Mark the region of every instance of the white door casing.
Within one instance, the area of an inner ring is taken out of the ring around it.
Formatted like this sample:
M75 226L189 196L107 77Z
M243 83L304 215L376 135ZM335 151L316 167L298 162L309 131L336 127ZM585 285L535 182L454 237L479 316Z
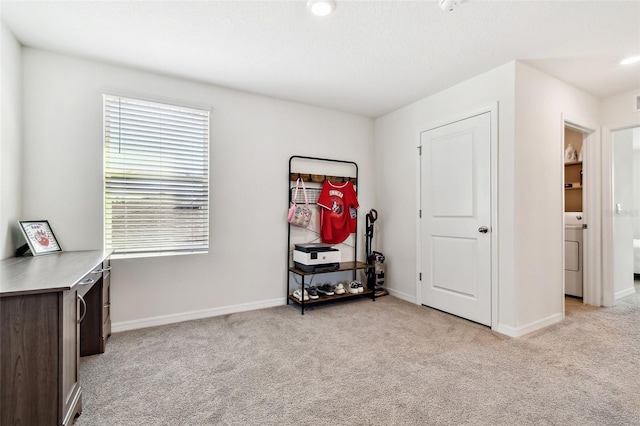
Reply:
M618 130L612 134L612 189L613 201L612 206L613 240L612 249L613 253L612 262L614 301L621 297L635 293L633 275L633 188L633 129Z
M563 112L562 117L562 129L570 128L583 134L583 144L584 148L583 163L584 174L583 187L583 221L587 226L583 233L583 304L602 306L602 273L603 259L601 249L603 242L604 230L601 237L601 224L604 217L602 210L601 197L601 177L599 164L605 161L604 150L601 155L600 133L595 125L575 116ZM558 147L560 159L564 156L564 130L562 136L562 143ZM562 202L559 213L564 214L564 189L561 189L562 194ZM557 295L562 301L563 308L564 306L565 291L563 286L563 291ZM560 166L563 174L564 162L561 162ZM564 246L564 238L557 241ZM562 275L564 283L564 268L563 266ZM563 232L564 236L564 220L562 220Z
M420 268L422 274L420 303L482 324L492 326L492 249L491 150L491 112L487 112L429 130L421 133L420 188L421 207Z

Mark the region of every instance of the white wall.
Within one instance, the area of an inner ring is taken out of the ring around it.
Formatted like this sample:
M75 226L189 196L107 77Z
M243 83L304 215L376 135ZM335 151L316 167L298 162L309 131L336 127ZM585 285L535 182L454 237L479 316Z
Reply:
M0 128L0 250L0 259L12 257L16 249L23 241L18 230L16 221L21 219L22 209L21 140L21 116L22 112L21 101L21 48L19 44L5 26L4 22L0 20L0 91L1 105Z
M464 117L481 109L498 103L499 113L498 142L498 158L499 189L498 214L500 222L499 240L500 244L498 282L498 323L507 327L513 327L515 323L513 252L513 199L514 108L514 62L505 65L391 113L376 120L375 164L379 175L376 188L376 199L384 202L379 208L379 248L387 257L387 269L386 282L392 293L407 300L420 303L416 296L417 278L417 225L418 149L420 132L433 126Z
M634 106L633 102L634 96L640 93L640 86L637 89L610 97L603 100L601 104L601 122L603 126L614 128L621 126L640 125L640 112L633 112Z
M599 100L525 64L517 62L516 69L515 171L515 264L517 287L515 303L518 314L516 328L522 328L540 321L551 321L563 313L564 290L563 285L564 270L563 205L563 115L578 119L582 124L590 123L596 131L599 121Z
M107 92L212 108L211 147L210 249L209 254L122 260L113 261L112 318L115 330L219 313L283 304L286 292L286 228L288 158L295 154L357 161L360 167L359 193L361 230L364 216L374 202L373 121L367 118L300 104L263 97L202 84L27 48L23 50L24 83L24 213L27 217L48 219L65 250L99 249L103 245L102 176L102 93Z
M620 203L621 211L614 210L613 221L613 270L614 298L616 299L635 293L633 278L633 172L633 128L613 132L612 147L613 169L613 202L614 206Z

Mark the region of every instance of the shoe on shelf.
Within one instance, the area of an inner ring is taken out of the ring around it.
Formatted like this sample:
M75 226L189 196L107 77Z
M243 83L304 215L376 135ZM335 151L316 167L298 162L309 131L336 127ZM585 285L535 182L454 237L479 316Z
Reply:
M364 288L361 282L358 281L357 284L358 291L359 293L363 293L364 292Z
M358 286L356 281L352 281L349 285L349 293L354 294L355 294L359 293Z
M308 287L307 291L310 298L310 299L314 300L319 298L318 292L316 286L311 286L309 287Z
M338 282L334 291L335 294L338 295L344 294L346 291L342 282Z
M303 294L302 291L303 290L298 289L293 292L293 296L301 302L304 297L304 301L308 301L309 299L309 295L307 291L305 289Z
M333 284L327 283L328 284L323 284L317 287L317 291L325 295L330 296L334 295L335 287Z

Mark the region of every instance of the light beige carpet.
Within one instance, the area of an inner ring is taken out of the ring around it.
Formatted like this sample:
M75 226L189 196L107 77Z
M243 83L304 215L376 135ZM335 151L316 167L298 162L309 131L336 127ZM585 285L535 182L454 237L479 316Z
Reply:
M75 423L80 426L118 425L640 425L640 295L634 295L621 300L615 308L591 310L567 317L563 322L518 339L505 338L487 328L443 313L386 296L374 302L367 299L321 307L302 315L291 305L115 334L109 340L106 353L81 359L81 381L84 392L84 412Z

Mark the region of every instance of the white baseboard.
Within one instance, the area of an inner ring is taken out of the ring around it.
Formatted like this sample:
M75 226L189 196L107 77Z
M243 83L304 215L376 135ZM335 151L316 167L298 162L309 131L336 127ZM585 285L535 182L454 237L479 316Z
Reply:
M415 304L417 303L416 298L413 294L413 296L390 288L385 287L385 289L389 294L393 296L411 303Z
M617 300L621 298L625 297L629 295L635 294L635 288L636 287L632 286L631 287L621 291L615 293L614 298L614 300Z
M542 319L520 327L513 327L500 324L496 327L491 329L497 332L515 338L520 337L548 326L556 323L562 321L563 317L561 313L558 313Z
M249 303L189 312L140 319L136 320L117 322L113 323L111 329L113 333L163 325L192 320L200 319L241 312L274 307L286 304L286 299L281 298Z

